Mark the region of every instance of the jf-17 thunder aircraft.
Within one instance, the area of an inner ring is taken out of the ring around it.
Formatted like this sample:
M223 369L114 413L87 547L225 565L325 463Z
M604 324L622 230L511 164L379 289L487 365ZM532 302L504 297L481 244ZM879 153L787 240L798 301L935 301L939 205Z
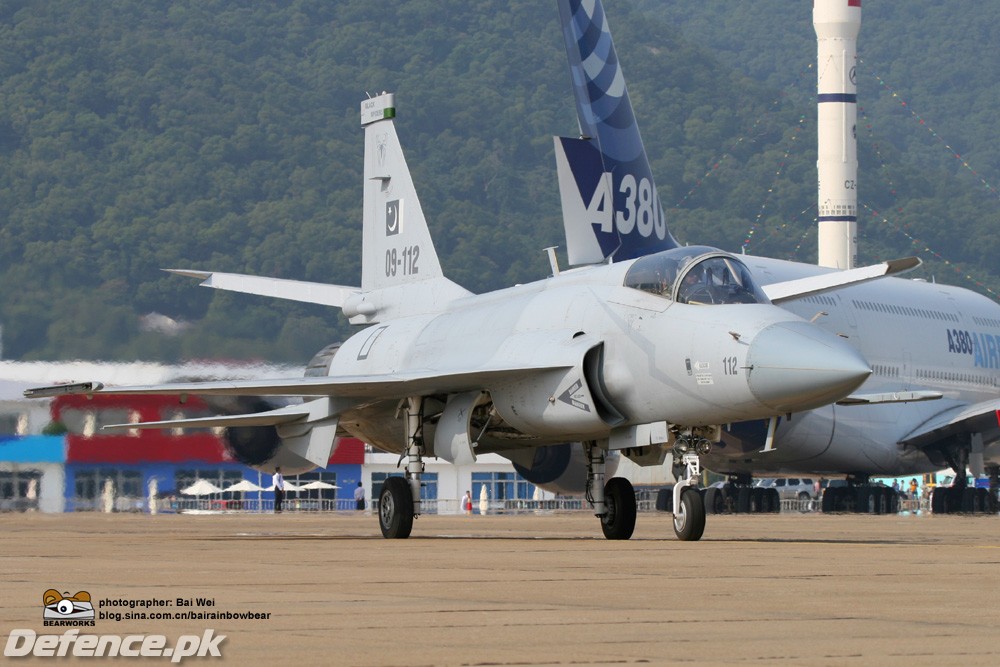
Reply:
M361 285L356 287L196 270L173 270L215 288L337 307L360 331L319 352L300 379L186 382L154 386L106 387L95 381L32 389L29 398L72 393L154 394L251 397L270 408L246 413L111 426L115 429L226 427L227 444L237 458L263 471L303 472L327 464L336 435L351 435L400 456L406 476L387 478L379 493L378 518L385 538L407 538L421 509L420 482L426 456L466 465L484 452L506 456L528 480L548 488L580 487L609 539L629 539L636 521L635 494L628 479L610 476L621 454L645 465L662 464L668 452L687 474L673 489L674 532L683 540L699 540L705 528L705 506L697 487L702 458L721 445L731 452L726 426L802 414L848 397L872 374L870 364L849 340L775 304L913 268L915 259L826 274L808 271L762 286L740 257L704 246L680 247L669 235L636 129L618 124L617 109L632 114L612 50L602 23L591 24L599 5L560 2L576 90L603 85L603 100L578 99L586 139L564 140L560 161L603 160L598 184L606 198L567 215L605 214L596 238L605 249L609 230L618 245L585 265L561 272L553 258L551 277L484 294L474 294L445 278L396 133L394 96L386 93L361 102L361 121L365 137ZM592 69L614 66L612 80L585 81ZM664 242L653 253L640 252L649 238ZM604 114L602 104L625 101ZM287 396L302 402L278 405Z
M872 364L873 373L858 393L827 405L765 421L732 422L701 460L708 469L730 476L723 489L707 488L704 499L710 513L725 511L767 511L774 504L761 489L751 488L751 473L844 476L848 484L828 489L823 498L823 511L892 512L899 498L884 486L870 484L870 477L915 475L951 466L957 473L952 487L935 487L931 501L933 512L996 512L1000 455L1000 305L972 291L923 281L892 278L847 286L822 294L787 293L781 285L799 287L810 279L829 279L843 272L812 265L743 255L741 261L772 301L846 341ZM641 258L630 265L630 275L660 271L667 258L696 254L694 248L680 248L662 223L662 212L600 0L560 2L582 137L555 141L568 254L573 265ZM703 288L692 298L680 287L670 295L676 300L719 304L719 296ZM990 490L967 486L967 473L990 474ZM635 286L656 292L654 280Z

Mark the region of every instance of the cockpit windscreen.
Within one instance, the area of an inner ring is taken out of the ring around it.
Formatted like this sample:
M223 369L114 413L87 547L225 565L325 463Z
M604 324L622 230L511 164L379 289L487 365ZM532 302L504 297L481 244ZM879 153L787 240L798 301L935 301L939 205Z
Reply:
M626 274L625 285L671 299L680 303L700 304L769 303L767 298L755 282L746 266L733 256L705 246L687 246L673 249L638 259Z

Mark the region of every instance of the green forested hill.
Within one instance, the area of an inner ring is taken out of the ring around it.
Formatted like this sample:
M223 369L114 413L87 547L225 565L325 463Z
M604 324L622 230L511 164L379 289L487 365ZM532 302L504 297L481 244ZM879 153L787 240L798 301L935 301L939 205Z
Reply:
M562 243L551 134L573 134L576 122L554 3L520 0L504 3L446 0L306 0L276 4L236 1L14 0L0 4L0 308L6 359L260 357L300 362L348 330L343 320L326 309L216 292L158 270L171 267L213 269L346 284L359 282L362 133L357 109L366 92L396 91L400 135L447 275L477 292L542 277L548 270L542 247ZM749 251L812 262L814 255L815 156L813 43L809 0L789 11L785 0L723 1L605 0L605 4L672 230L679 239L737 250L749 236ZM866 0L860 52L870 75L861 85L866 128L859 127L862 157L861 199L890 222L862 222L862 260L935 251L1000 292L989 227L997 219L1000 158L992 135L1000 76L987 55L996 51L1000 10L963 0L945 2ZM140 331L138 317L155 311L194 324L179 337ZM930 260L927 274L970 287L953 268ZM978 177L948 153L942 136L975 167ZM959 21L944 21L952 6L966 10ZM912 110L932 124L937 137L912 118ZM912 102L905 108L885 85Z

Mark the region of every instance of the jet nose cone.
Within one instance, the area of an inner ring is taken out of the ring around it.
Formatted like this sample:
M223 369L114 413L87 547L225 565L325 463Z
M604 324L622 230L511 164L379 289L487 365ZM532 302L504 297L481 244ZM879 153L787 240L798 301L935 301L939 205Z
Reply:
M788 321L774 324L763 329L751 342L747 358L750 369L748 382L751 392L763 404L780 412L794 412L816 408L843 398L863 383L873 371L861 354L840 337L830 334L807 322Z

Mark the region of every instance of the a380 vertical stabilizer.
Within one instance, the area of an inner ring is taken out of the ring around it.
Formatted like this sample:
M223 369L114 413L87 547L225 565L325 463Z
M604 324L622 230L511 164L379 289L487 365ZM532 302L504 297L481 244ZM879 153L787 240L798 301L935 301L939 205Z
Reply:
M568 55L581 135L580 139L556 138L556 153L570 264L596 263L609 258L619 261L673 248L678 245L669 232L602 6L599 0L559 0L560 17Z

